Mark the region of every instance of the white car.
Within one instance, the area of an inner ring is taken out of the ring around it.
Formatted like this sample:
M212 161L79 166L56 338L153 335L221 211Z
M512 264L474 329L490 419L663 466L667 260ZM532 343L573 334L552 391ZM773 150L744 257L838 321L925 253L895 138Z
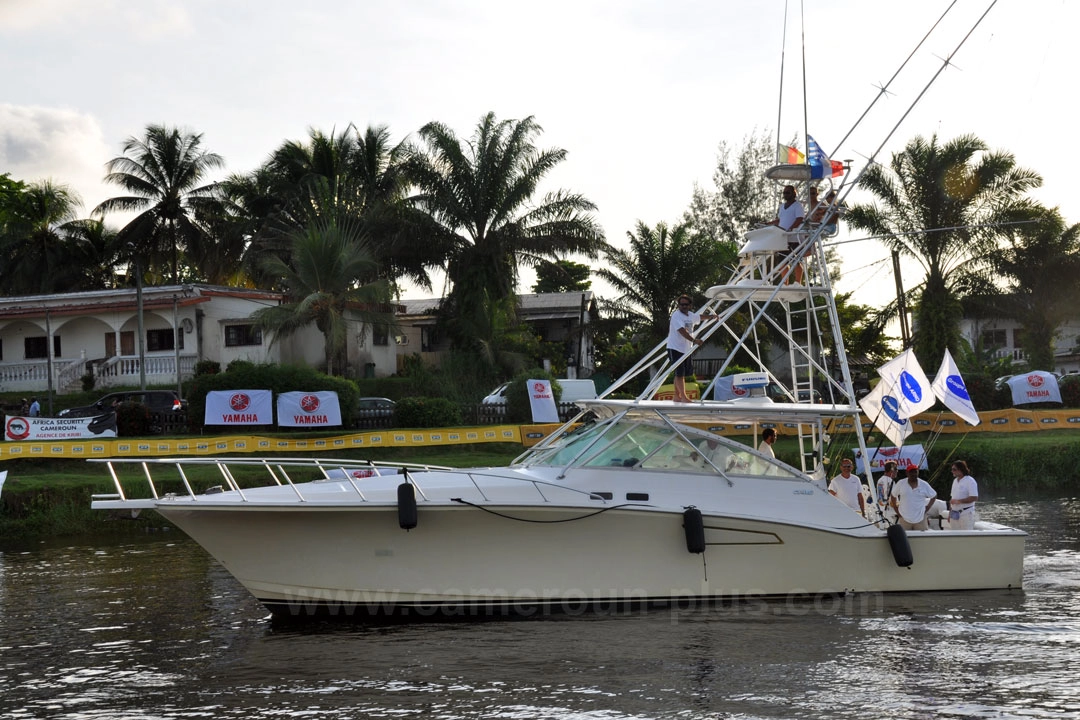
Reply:
M594 381L590 379L556 379L561 388L560 403L571 403L578 400L593 399L598 397ZM505 393L509 386L510 382L505 382L490 393L480 402L484 405L506 405Z

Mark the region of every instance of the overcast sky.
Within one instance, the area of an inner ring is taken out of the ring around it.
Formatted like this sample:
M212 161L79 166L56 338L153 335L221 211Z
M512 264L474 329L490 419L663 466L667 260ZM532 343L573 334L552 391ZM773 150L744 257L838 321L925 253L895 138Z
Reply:
M308 130L384 124L401 140L432 119L442 121L466 138L486 111L505 119L533 115L544 130L539 146L565 148L569 159L551 175L547 189L567 188L593 199L609 242L621 244L636 221L675 223L688 206L694 182L710 187L718 142L738 143L757 127L802 138L804 110L798 2L790 2L785 50L785 0L552 0L534 4L508 0L327 0L310 4L271 0L0 0L0 172L28 182L48 178L73 186L83 198L86 213L116 190L100 184L105 162L119 154L124 140L156 122L202 132L204 147L225 157L228 172L250 172L286 139L304 139ZM1046 179L1038 199L1061 208L1068 222L1080 222L1080 202L1070 190L1077 82L1073 59L1080 4L1066 0L999 0L889 142L882 160L917 134L950 138L972 131L995 149L1006 149ZM853 159L860 169L992 0L958 0L897 81L841 148L837 145L912 50L949 6L951 1L805 0L808 132L836 159ZM844 246L845 274L839 286L871 304L876 293L892 284L881 246L868 242ZM782 56L787 80L779 92Z

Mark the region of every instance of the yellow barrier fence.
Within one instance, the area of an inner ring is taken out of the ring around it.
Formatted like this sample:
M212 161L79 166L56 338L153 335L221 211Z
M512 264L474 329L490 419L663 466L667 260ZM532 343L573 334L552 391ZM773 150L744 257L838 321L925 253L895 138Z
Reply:
M522 443L522 429L518 426L505 425L471 428L401 430L397 429L318 438L282 438L251 436L224 436L208 438L116 439L97 439L60 441L0 442L0 459L33 458L77 458L193 456L245 453L329 452L357 449L506 442Z
M0 442L0 459L33 458L77 458L192 456L244 453L332 452L353 449L512 442L531 447L558 428L560 424L506 425L485 427L374 431L321 438L281 438L254 436L225 436L206 438L138 439L97 439L60 441ZM1010 409L980 413L982 424L972 427L952 413L928 413L915 416L913 423L916 432L966 433L971 432L1032 432L1056 429L1080 430L1080 409L1026 411ZM719 435L746 435L754 432L754 425L745 423L700 425ZM853 429L851 419L830 422L826 430L835 433ZM796 423L782 423L776 426L781 435L797 433ZM869 419L862 416L863 431L870 434L874 429Z

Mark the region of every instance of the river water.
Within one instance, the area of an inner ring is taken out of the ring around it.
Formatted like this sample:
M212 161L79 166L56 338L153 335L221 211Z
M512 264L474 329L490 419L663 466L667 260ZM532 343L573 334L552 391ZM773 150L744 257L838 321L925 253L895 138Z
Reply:
M179 532L158 531L136 539L10 549L0 551L0 718L507 718L511 719L734 718L1080 718L1080 498L980 504L983 517L1029 530L1023 592L938 593L739 603L687 611L655 609L605 615L411 625L278 625L219 565Z

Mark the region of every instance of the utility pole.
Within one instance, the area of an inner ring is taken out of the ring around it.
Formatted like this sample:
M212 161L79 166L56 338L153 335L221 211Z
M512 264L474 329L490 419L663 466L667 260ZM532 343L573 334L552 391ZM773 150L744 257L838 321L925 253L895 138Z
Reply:
M897 296L897 306L900 324L902 343L905 349L910 346L910 334L905 296L904 296L899 259L899 251L895 249L892 252L893 270Z

